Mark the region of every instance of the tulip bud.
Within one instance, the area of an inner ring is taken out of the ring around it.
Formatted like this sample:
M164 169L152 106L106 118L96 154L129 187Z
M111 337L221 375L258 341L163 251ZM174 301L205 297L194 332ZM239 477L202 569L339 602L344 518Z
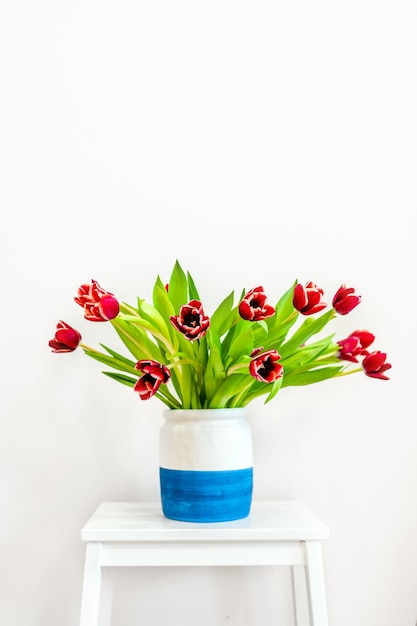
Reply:
M390 379L383 373L392 367L390 363L386 363L387 354L379 351L376 351L371 353L364 358L362 362L362 366L366 375L370 377L386 380Z
M92 280L91 284L84 284L79 287L77 297L74 298L75 302L84 308L84 316L86 320L99 322L108 321L115 318L119 313L119 303L115 297L109 292L101 288L97 281Z
M50 340L48 345L52 348L52 352L57 353L71 352L75 350L81 341L81 334L63 321L59 321L56 328L54 339Z
M359 304L361 300L361 296L355 294L354 288L347 288L342 284L334 296L332 304L335 311L341 315L345 315L351 311Z

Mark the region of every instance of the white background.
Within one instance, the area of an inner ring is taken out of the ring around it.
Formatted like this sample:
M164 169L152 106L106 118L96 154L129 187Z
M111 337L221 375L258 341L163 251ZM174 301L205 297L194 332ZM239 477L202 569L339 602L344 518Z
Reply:
M303 499L330 528L331 538L324 546L329 616L332 626L414 626L417 616L417 542L415 356L415 245L417 112L417 6L414 0L302 0L216 1L3 0L0 6L1 395L0 480L0 622L6 626L74 626L78 623L84 554L79 530L101 501L158 499L158 436L163 406L156 399L144 404L128 389L103 377L100 365L79 352L52 356L47 345L60 318L77 327L86 343L120 346L109 325L87 323L72 299L79 285L93 278L124 301L149 296L157 273L167 280L176 257L194 275L208 315L228 292L262 285L273 301L296 279L317 282L329 300L342 282L354 286L364 299L359 307L333 324L339 338L360 327L376 333L375 348L387 351L392 366L390 383L357 375L298 389L285 389L271 404L254 403L250 412L255 451L255 499ZM287 574L262 568L254 571L119 572L115 579L115 623L121 626L209 625L268 626L279 622L291 626Z

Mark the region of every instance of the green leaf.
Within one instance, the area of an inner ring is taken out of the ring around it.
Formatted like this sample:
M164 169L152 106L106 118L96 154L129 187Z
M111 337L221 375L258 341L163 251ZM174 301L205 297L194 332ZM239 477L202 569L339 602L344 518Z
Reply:
M269 330L266 321L262 320L257 322L251 322L251 326L253 335L253 343L254 347L262 347L266 350L268 345L270 344L269 334Z
M233 340L236 333L236 330L237 326L233 326L229 330L221 343L221 350L222 358L225 363L226 363L228 359L230 362L229 354L230 346Z
M219 338L214 327L210 326L206 336L209 349L209 355L205 369L203 382L204 386L205 402L209 403L217 389L226 376L224 365L221 356L221 347Z
M234 300L234 292L232 291L219 305L211 317L211 324L216 327L220 337L221 337L233 326L240 320L237 308L233 308Z
M158 276L153 289L153 302L155 309L159 311L159 312L166 321L168 321L170 316L174 315L175 313L174 309L170 300L166 289L159 276Z
M171 342L175 348L178 348L178 332L171 323L170 318L176 314L170 301L166 290L161 281L160 283L154 285L153 295L154 307L159 312L165 323Z
M256 322L255 323L257 328L262 329L263 332L260 334L263 336L267 335L269 330L268 328L267 321L265 320L260 320Z
M275 397L282 386L283 384L284 377L282 377L272 383L272 388L268 396L265 401L265 404L269 402Z
M120 316L110 321L120 338L127 348L137 361L143 359L151 359L163 363L165 359L164 354L156 343L150 339L145 331L137 324L143 324L143 321L132 316L132 321L128 321Z
M181 406L177 399L173 397L170 393L167 388L161 386L155 396L170 408L175 409L181 408ZM132 388L136 384L137 380L121 374L110 372L103 371L102 373L112 379L120 383Z
M295 281L287 291L282 295L277 304L275 308L277 313L271 318L267 318L271 320L271 325L277 326L281 324L293 316L294 312L296 313L295 320L299 313L294 309L293 302L293 297L294 289L298 281Z
M136 363L136 361L131 361L133 360L127 358L103 344L100 344L102 348L106 350L109 354L119 361L125 363L126 365L134 368Z
M102 373L118 382L133 388L137 381L137 379L133 379L128 376L124 375L114 372L109 372L103 371Z
M173 345L171 342L170 336L166 328L164 333L160 331L156 324L144 318L144 315L140 316L120 315L111 322L117 321L120 324L125 324L125 331L127 328L127 335L133 335L134 337L135 330L142 331L142 334L152 346L154 345L150 338L154 339L159 348L165 353L171 354L177 352L177 345Z
M238 404L235 398L233 401L233 406L246 406L255 399L264 395L269 395L274 392L274 387L275 383L277 383L276 387L280 388L282 385L282 377L273 383L267 383L258 381L251 377L253 382L252 383L245 392L241 394L238 398ZM267 399L265 402L269 400Z
M127 363L124 361L104 354L94 350L83 348L84 353L95 360L96 360L115 369L131 373L135 373L135 364L131 362Z
M308 369L311 369L318 358L327 353L329 345L334 346L331 342L331 337L300 348L296 352L290 356L281 360L281 362L285 369L285 371L289 373L292 369L297 369L302 366L308 364Z
M254 346L254 341L252 329L251 327L245 329L244 331L245 325L240 323L238 328L236 326L236 332L234 337L230 345L229 351L230 363L227 364L229 368L231 363L239 360L242 356L246 355L250 355L253 350ZM241 332L239 332L239 327L242 328Z
M209 404L209 408L222 408L226 407L233 397L251 385L253 380L250 375L240 374L233 374L225 379L216 392Z
M294 372L284 376L282 387L293 386L300 386L307 385L323 381L330 378L337 376L344 366L340 366L328 367L324 367L300 373Z
M178 409L182 408L182 405L174 398L163 393L162 392L162 386L161 386L158 391L155 395L154 397L158 398L161 401L167 406L171 409Z
M198 290L197 289L194 281L190 273L188 272L187 271L188 283L189 299L193 301L193 299L201 301Z
M276 314L266 320L268 328L268 337L265 343L265 349L279 349L282 343L286 338L290 330L297 320L299 315L298 311L296 311L293 305L293 290L298 281L295 281L293 285L285 292L276 305Z
M161 334L169 341L169 334L167 324L165 320L162 316L160 312L153 306L144 300L139 300L138 307L140 315L152 325L155 329L155 330Z
M237 362L232 365L228 367L227 371L228 375L230 375L236 373L241 373L245 372L248 373L250 362L251 364L252 358L249 356L242 356Z
M188 303L188 284L186 276L177 259L175 264L169 281L168 296L176 315L179 313L181 306Z
M307 318L288 341L280 347L280 353L283 358L294 353L312 336L320 332L335 315L334 309L329 310L317 318L313 318L311 317Z
M171 378L171 382L177 394L181 401L183 400L180 381L178 377L174 368L170 368Z

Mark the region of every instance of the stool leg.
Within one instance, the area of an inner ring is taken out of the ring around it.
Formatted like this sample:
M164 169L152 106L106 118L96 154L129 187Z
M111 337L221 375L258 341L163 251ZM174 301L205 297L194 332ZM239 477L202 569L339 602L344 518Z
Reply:
M100 562L101 550L101 543L87 543L86 552L83 584L81 610L80 626L98 626L100 603L101 581L101 566Z
M311 626L328 626L328 622L323 568L322 560L321 545L319 541L305 541L306 565L307 587L310 606Z
M101 596L100 600L99 621L100 626L111 626L112 614L112 591L113 589L111 576L107 567L106 569L102 570L102 577Z
M293 596L294 601L295 623L296 626L309 626L310 622L309 611L307 600L306 577L304 565L295 565L291 567L292 580Z

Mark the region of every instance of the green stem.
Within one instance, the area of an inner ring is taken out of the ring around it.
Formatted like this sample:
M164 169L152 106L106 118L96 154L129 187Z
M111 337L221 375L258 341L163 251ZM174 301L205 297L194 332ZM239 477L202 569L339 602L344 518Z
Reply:
M137 309L125 303L119 303L120 308L120 312L127 314L134 315L138 317L139 317L139 314Z
M102 352L83 343L79 343L79 347L90 352L91 352L105 356L109 356L107 354Z
M363 370L360 366L359 368L357 368L349 370L345 370L341 372L336 374L335 377L340 377L356 373L361 372L363 372Z

